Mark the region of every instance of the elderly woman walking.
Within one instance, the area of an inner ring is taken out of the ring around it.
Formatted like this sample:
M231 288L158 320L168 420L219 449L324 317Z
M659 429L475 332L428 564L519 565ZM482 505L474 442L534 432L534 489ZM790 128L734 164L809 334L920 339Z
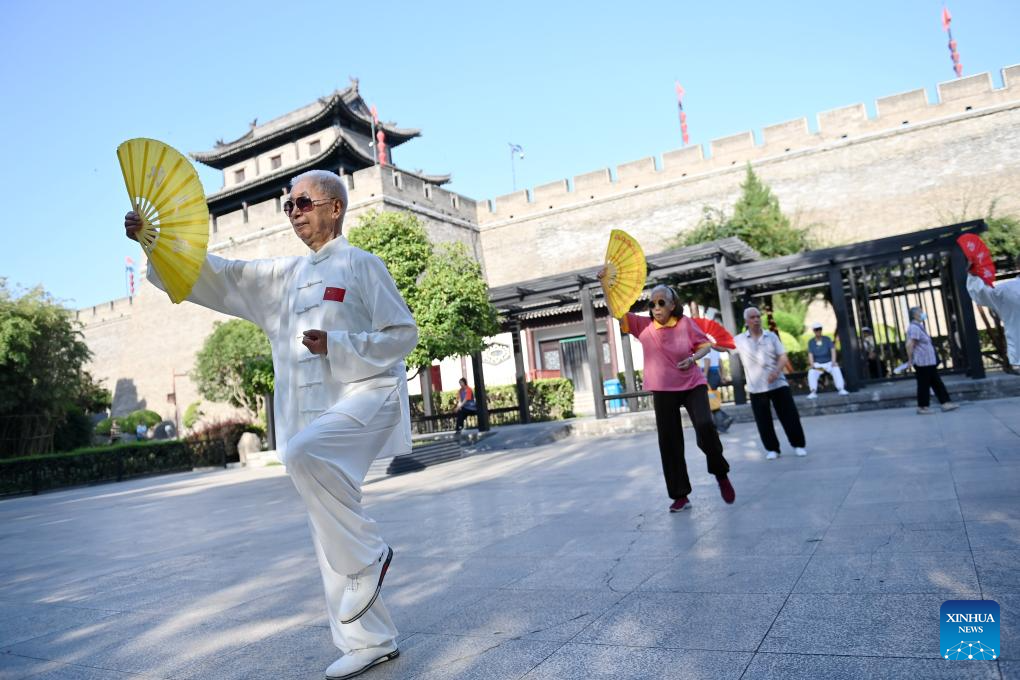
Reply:
M932 341L924 326L927 315L920 307L911 307L908 312L910 321L907 333L906 348L909 366L913 367L917 382L917 413L923 415L932 413L929 407L930 401L930 390L934 391L943 411L951 411L957 409L958 405L952 402L946 388L939 375L937 368L938 361Z
M705 377L697 362L709 352L712 343L701 329L682 313L677 295L673 289L661 284L652 290L648 317L630 313L620 318L621 330L637 338L642 346L644 357L644 387L652 392L660 452L668 494L674 501L669 508L670 512L678 512L691 507L689 497L692 489L685 460L680 408L686 409L695 428L697 445L706 455L708 472L716 477L722 498L727 503L734 503L735 492L728 478L729 465L723 455L723 447L712 419ZM604 282L604 270L598 276Z

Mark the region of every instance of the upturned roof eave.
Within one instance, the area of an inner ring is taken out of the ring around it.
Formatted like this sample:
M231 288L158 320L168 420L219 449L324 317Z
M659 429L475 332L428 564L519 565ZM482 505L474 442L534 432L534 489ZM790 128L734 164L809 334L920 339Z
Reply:
M348 101L347 95L353 88L335 92L321 110L270 133L255 137L253 128L239 138L216 149L205 151L189 152L190 156L196 161L221 170L237 162L243 158L265 148L271 148L290 136L299 136L325 121L329 121L338 113L346 113L349 120L362 124L370 131L372 123L370 114L363 112L352 107L352 103L360 100L360 95L353 91L353 101ZM420 129L401 128L385 123L380 123L379 127L387 134L389 146L396 146L421 135Z

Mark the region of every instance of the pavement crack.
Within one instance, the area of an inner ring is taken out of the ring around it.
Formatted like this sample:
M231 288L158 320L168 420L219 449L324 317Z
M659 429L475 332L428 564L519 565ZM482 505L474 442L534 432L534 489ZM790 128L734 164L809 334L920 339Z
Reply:
M564 624L579 620L587 616L591 615L591 612L584 612L569 619L555 622L547 626L534 630L528 632L529 635L540 633Z

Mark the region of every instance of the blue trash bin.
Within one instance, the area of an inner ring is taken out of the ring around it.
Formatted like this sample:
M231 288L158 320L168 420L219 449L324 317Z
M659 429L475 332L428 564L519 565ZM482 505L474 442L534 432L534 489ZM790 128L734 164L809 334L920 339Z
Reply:
M605 380L603 384L605 395L611 395L621 394L624 392L623 387L619 379L615 379ZM607 402L609 410L621 410L625 407L625 403L623 399L612 399Z

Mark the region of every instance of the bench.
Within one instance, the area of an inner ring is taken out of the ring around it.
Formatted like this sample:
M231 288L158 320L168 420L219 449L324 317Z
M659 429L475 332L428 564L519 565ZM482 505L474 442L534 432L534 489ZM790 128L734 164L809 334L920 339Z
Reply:
M454 431L456 422L456 414L450 413L442 413L430 416L420 415L412 415L412 431L416 434L435 434L441 432ZM489 408L490 425L499 425L514 424L519 422L519 410L517 406ZM477 414L472 413L467 415L465 422L465 428L477 428Z
M392 458L386 470L387 475L400 474L422 470L427 467L462 458L462 449L457 439L447 439L436 442L414 447L411 453L396 456Z

